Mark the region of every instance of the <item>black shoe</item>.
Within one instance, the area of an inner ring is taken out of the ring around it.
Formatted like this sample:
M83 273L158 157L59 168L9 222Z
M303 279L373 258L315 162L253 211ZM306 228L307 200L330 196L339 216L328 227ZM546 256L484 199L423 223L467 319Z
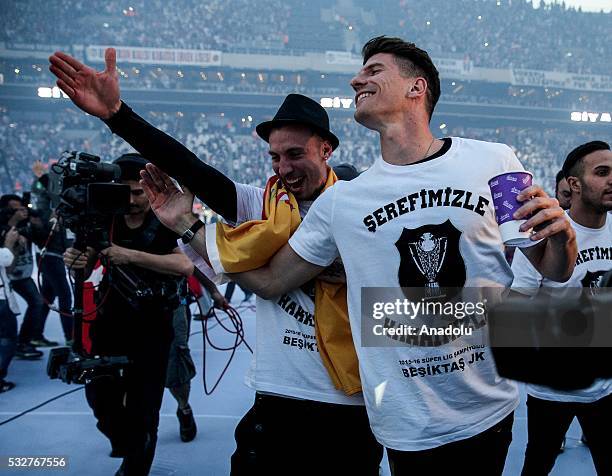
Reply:
M15 388L15 383L0 379L0 393L8 392L14 388Z
M43 352L38 350L30 344L18 344L15 354L16 358L27 360L38 360L43 356Z
M184 410L177 409L177 416L179 421L180 429L180 437L183 442L188 442L192 441L195 437L197 432L197 428L196 424L191 407L188 405Z
M58 342L53 341L46 339L44 336L37 339L32 339L30 342L31 345L35 347L55 347L60 346Z

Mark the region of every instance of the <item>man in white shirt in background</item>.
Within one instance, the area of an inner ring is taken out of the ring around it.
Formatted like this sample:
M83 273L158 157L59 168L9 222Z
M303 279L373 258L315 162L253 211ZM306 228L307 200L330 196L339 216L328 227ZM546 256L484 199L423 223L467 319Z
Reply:
M571 288L589 288L598 287L603 274L612 268L612 219L608 213L612 208L612 153L608 144L599 140L580 145L568 154L562 169L571 190L571 206L567 214L576 234L578 254L574 271L569 280L561 283L542 277L521 251L515 254L512 269L514 274L513 289L524 294L535 294L538 287ZM528 440L522 476L537 476L549 474L553 467L565 434L573 419L577 417L589 446L598 475L612 475L612 435L612 379L597 379L590 387L578 390L559 390L544 386L531 384L527 385L528 431Z
M0 394L15 388L15 383L5 380L10 362L15 354L17 343L17 322L16 315L19 311L16 300L10 287L10 282L6 273L6 267L10 266L13 262L15 253L14 248L19 240L19 232L13 227L7 231L3 237L3 243L0 249Z
M567 179L564 175L563 170L561 170L557 173L556 177L555 196L559 203L560 207L564 210L569 210L571 203L571 190L567 181Z

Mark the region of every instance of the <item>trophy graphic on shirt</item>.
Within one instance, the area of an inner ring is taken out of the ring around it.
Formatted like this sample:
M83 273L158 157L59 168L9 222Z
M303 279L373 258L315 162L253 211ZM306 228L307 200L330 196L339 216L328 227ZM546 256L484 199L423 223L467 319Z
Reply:
M412 258L417 268L427 280L425 287L426 297L440 297L441 293L440 287L437 281L440 270L444 262L447 248L447 237L435 237L432 233L426 232L421 235L416 241L408 243L408 247Z

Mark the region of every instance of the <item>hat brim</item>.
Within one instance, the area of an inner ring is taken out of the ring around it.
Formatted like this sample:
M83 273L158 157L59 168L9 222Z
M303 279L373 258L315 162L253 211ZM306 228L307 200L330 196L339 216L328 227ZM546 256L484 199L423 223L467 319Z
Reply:
M256 131L260 138L269 143L269 135L273 129L289 125L301 124L311 128L319 135L323 138L329 140L332 146L332 150L335 150L339 144L339 139L331 132L313 123L305 121L289 119L279 119L275 120L267 121L261 123L256 126Z

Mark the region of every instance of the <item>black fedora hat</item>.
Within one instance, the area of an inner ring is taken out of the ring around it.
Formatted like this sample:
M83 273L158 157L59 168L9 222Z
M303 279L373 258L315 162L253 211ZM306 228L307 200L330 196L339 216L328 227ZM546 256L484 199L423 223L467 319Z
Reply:
M312 99L300 94L289 94L285 99L272 120L263 122L256 126L256 131L261 138L267 142L269 141L269 136L272 129L286 125L295 124L303 124L309 126L318 134L325 139L330 141L333 151L339 146L339 139L329 130L329 118L327 113L322 106Z

